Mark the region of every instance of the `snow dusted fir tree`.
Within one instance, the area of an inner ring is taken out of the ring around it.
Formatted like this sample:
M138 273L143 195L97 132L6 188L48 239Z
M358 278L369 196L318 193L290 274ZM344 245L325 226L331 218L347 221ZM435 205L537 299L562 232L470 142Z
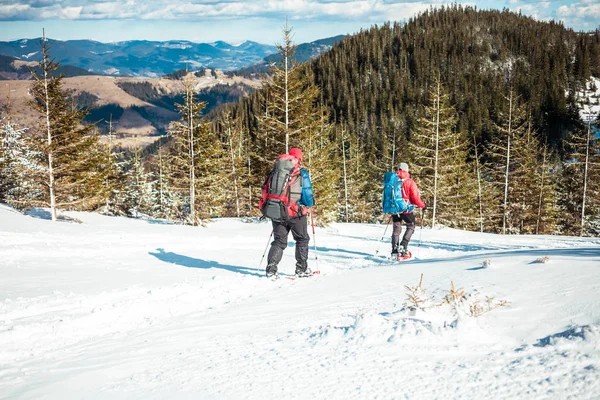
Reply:
M415 176L414 178L423 194L426 202L431 209L431 225L435 226L438 221L445 225L460 228L472 228L476 226L478 218L477 205L477 183L473 165L468 160L470 141L459 132L455 132L456 120L456 111L450 103L449 98L438 77L433 83L429 93L429 105L425 106L423 116L419 118L417 126L412 135L412 140L409 144L412 155Z
M339 157L337 158L340 165L336 169L342 172L337 191L339 198L337 202L339 206L338 214L340 219L346 222L368 222L372 220L373 216L373 210L371 205L364 200L366 189L365 190L368 175L365 165L365 157L362 148L359 144L359 137L355 135L350 135L345 124L342 125L337 131L339 144L338 151Z
M495 222L498 216L497 211L497 206L496 202L497 196L494 195L495 189L492 182L485 178L484 169L480 160L480 155L479 146L475 137L473 137L475 158L474 157L475 170L477 177L477 196L476 213L478 217L477 220L477 227L480 232L489 231L495 231L497 226Z
M560 205L562 210L561 217L563 233L582 236L590 235L595 236L600 235L600 225L598 221L600 217L600 140L594 137L592 129L592 116L588 114L586 124L582 124L570 133L564 143L567 156L563 165L563 171L560 181L561 187L560 191L563 197Z
M528 147L527 132L529 125L525 105L519 104L518 99L513 89L509 87L509 94L504 97L506 101L505 109L499 113L499 121L495 124L497 132L493 137L486 151L490 161L487 166L489 175L497 191L497 201L494 208L498 210L500 217L498 224L501 234L512 233L520 233L523 228L523 214L528 211L527 196L536 197L532 193L528 193L531 189L533 176L527 168L531 168L537 157L537 148L532 155L527 153L532 149Z
M151 205L153 200L148 175L145 170L143 161L139 150L133 153L127 160L122 163L122 178L124 184L120 193L117 203L123 214L129 217L138 218L144 215L148 215L151 209Z
M288 152L291 147L300 147L303 151L303 167L309 170L319 217L321 223L326 223L335 218L336 194L334 190L338 177L333 167L334 145L329 138L332 128L328 122L329 116L325 108L319 104L321 90L313 84L308 68L301 68L293 61L296 47L292 39L292 30L286 23L283 30L283 43L277 46L281 60L271 66L272 77L264 82L262 93L265 113L258 116L258 135L255 145L254 155L258 163L258 175L263 179L270 171L274 159L280 154Z
M558 233L558 223L560 218L559 199L557 195L559 192L558 180L559 176L557 171L560 170L558 158L556 154L552 152L548 144L544 144L538 152L538 161L533 170L534 176L534 193L538 206L534 208L535 220L535 230L533 231L536 235L543 234L554 234Z
M31 107L40 113L41 122L37 130L33 131L32 142L33 150L43 155L43 159L38 160L40 166L46 170L44 176L35 180L42 195L31 204L50 208L52 220L57 220L57 209L62 208L87 211L96 209L104 204L110 192L105 185L106 177L114 172L115 166L107 161L105 148L101 143L93 125L83 126L80 121L86 116L86 111L77 108L75 102L62 87L63 76L56 76L55 72L59 65L50 57L50 44L44 36L40 45L42 58L39 64L39 73L32 70L33 82L30 91L33 98L30 102Z
M148 212L153 218L174 219L182 219L176 214L178 201L178 195L171 190L169 177L171 169L170 163L167 162L168 158L165 154L165 150L159 140L159 146L152 164L153 169L149 172L148 177L150 180L150 199Z
M202 119L202 112L207 103L199 101L190 74L183 79L184 91L184 103L177 105L181 119L170 126L170 134L174 137L174 142L170 149L170 163L171 172L169 184L173 191L181 196L182 202L178 207L184 221L195 226L206 221L209 217L222 214L226 197L224 171L228 168L224 168L225 153L220 139L212 133L207 122Z
M33 200L40 197L39 189L33 184L32 177L43 173L44 169L39 166L36 160L40 159L40 154L33 151L28 147L27 142L24 136L26 129L18 128L17 124L13 122L7 116L4 117L0 126L0 202L5 202L17 208L24 208Z
M514 120L511 147L511 159L509 165L510 183L508 188L507 225L510 233L531 234L542 229L543 233L551 234L555 232L557 214L556 209L556 193L555 180L551 173L551 165L548 151L544 145L540 143L537 133L531 129L531 118L525 109L526 105L522 105L515 108L513 114Z
M230 216L241 217L242 215L249 216L252 209L251 198L251 193L244 192L244 188L247 184L246 163L248 158L247 149L247 139L242 130L238 121L234 120L230 110L223 111L223 113L219 122L222 128L228 161L228 167L225 171L224 179L230 183L224 188L227 193L227 198L224 210L226 216Z
M113 173L106 175L104 182L105 189L109 194L104 205L99 212L109 215L126 215L125 208L122 201L126 187L125 170L127 162L123 160L123 153L113 151L113 138L114 134L113 130L112 113L109 119L109 130L107 136L108 142L106 146L105 158L107 163L115 166Z

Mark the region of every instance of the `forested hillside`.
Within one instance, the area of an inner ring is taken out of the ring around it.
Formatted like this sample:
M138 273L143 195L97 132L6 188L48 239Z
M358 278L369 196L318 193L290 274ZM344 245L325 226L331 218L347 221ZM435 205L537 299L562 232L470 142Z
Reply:
M511 12L485 11L455 6L423 13L404 24L392 23L370 29L349 37L306 66L314 82L322 88L322 102L330 109L332 121L345 122L351 131L361 131L366 136L377 136L382 132L389 134L395 130L408 138L419 113L419 107L428 103L427 92L438 75L450 95L450 99L458 114L458 129L487 139L493 132L492 122L496 118L505 93L512 87L530 109L535 128L556 145L576 117L570 111L569 92L581 88L591 76L600 76L600 30L591 33L579 34L555 22L540 22ZM242 108L253 114L260 106L255 98ZM253 118L240 111L246 125L252 132L254 125Z
M257 206L260 189L276 155L296 146L304 150L303 166L310 171L316 200L315 213L318 222L387 222L381 208L382 178L386 171L395 170L400 162L407 162L428 209L419 213L419 223L487 232L526 234L600 235L600 140L596 137L600 99L600 32L576 33L555 22L541 22L506 11L482 11L456 5L427 11L404 24L392 23L350 36L308 63L296 64L292 30L286 26L278 50L280 60L255 92L239 87L240 100L210 112L192 73L182 78L181 102L141 83L121 87L155 105L177 104L178 119L166 125L167 138L133 157L119 157L109 145L107 159L117 164L118 178L105 179L105 193L110 193L102 210L110 214L145 215L199 224L215 216L260 216ZM32 202L18 199L26 188L11 176L27 176L28 162L15 164L19 154L6 152L0 155L0 168L4 168L5 182L0 182L0 199L23 207ZM21 142L21 128L6 118L3 141ZM42 186L30 194L49 204ZM43 143L45 131L35 133ZM20 153L28 154L25 142ZM63 101L59 95L55 107Z
M545 188L545 193L516 193L518 187L532 183L523 179L541 179L542 172L520 175L518 164L532 166L540 162L554 173L544 172L544 186L560 169L549 161L554 156L566 161L574 155L573 134L585 136L586 127L580 116L581 103L599 102L597 96L583 99L575 95L586 90L592 94L596 88L590 77L600 75L600 32L577 33L556 22L541 22L507 11L481 11L469 7L451 6L425 12L404 24L392 23L370 29L348 37L323 55L300 67L304 76L322 90L315 106L325 106L329 121L335 128L330 138L345 146L346 155L339 148L335 158L353 157L359 159L364 169L356 179L377 184L361 183L353 213L350 206L337 217L369 221L380 211L378 187L383 172L394 167L402 158L415 166L413 172L429 204L438 203L438 222L465 228L519 232L541 232L544 218L554 221L542 231L551 233L570 231L577 222L556 226L558 208L532 200L546 197L553 189ZM269 95L267 87L228 110L252 137L260 136L260 116L267 109ZM549 144L546 153L532 155L532 159L524 160L528 150L514 148L521 143L530 147L534 138L538 150ZM440 153L448 156L455 147L461 147L462 155L446 161L440 159ZM441 185L446 194L431 193L440 179L455 180ZM583 215L580 205L571 204L570 216ZM523 215L533 212L535 221L524 222ZM588 205L593 197L598 205L598 191L592 196L586 192ZM515 139L516 127L525 138L521 142ZM461 170L462 178L443 173ZM442 134L446 135L446 148L439 146ZM513 137L512 149L501 141ZM457 183L466 176L473 176L472 182ZM491 196L489 204L482 204L484 195ZM438 145L438 152L433 154L427 150ZM552 217L544 216L540 208L552 213ZM427 133L427 125L435 125L433 131ZM446 107L446 115L436 112ZM332 162L333 166L341 168L340 162ZM431 223L437 223L434 212ZM509 171L501 177L500 170Z

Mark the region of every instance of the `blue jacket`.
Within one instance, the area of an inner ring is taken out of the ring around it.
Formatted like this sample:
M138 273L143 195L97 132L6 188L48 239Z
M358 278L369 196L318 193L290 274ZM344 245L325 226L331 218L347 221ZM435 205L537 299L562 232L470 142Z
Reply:
M302 192L300 200L299 199L298 204L309 208L314 206L314 202L312 185L308 171L304 169L300 169L300 173L302 177Z

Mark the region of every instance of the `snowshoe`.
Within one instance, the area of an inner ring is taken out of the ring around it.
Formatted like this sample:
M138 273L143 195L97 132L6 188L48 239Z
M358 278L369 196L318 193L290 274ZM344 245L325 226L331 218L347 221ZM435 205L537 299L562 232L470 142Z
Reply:
M301 271L297 270L295 274L295 276L300 278L312 276L312 270L309 268L305 269L307 270Z
M307 270L301 273L296 273L296 275L292 276L286 276L286 278L291 280L295 280L298 278L306 278L310 277L314 275L318 275L320 274L320 270L312 271L309 269L307 269Z
M411 252L407 250L408 251L401 252L395 255L396 256L391 258L395 261L404 261L408 260L412 258L412 254Z
M279 276L277 272L275 271L267 271L266 274L266 276L268 279L275 280L279 279Z

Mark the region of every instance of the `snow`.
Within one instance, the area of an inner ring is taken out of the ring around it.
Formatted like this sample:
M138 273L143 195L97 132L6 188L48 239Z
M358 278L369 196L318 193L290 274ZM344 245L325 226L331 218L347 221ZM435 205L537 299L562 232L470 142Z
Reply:
M118 75L120 72L120 70L116 68L112 67L111 68L105 69L104 72L107 75Z
M588 120L595 121L600 113L600 78L592 76L588 82L586 82L585 89L577 92L576 95L580 108L580 116L583 122L587 122Z
M317 229L310 246L310 267L322 273L306 279L271 281L263 277L265 262L261 259L271 231L270 224L229 219L214 220L205 227L182 226L154 220L138 220L69 211L60 222L49 221L46 209L24 215L0 204L0 399L284 399L484 399L596 399L600 390L600 239L551 236L505 236L448 229L417 229L410 247L416 259L394 264L385 259L390 246L383 225L337 224ZM407 286L416 288L422 275L428 303L414 312L407 309ZM488 297L509 302L477 317L470 316L466 304ZM284 277L294 272L294 246L291 238L279 269ZM459 305L441 304L452 283L469 298Z
M37 50L36 52L32 52L25 55L20 56L23 58L25 58L27 59L37 54L38 53L39 53Z
M164 44L160 44L155 46L157 47L173 49L179 49L183 50L191 48L192 46L186 43L166 43Z

